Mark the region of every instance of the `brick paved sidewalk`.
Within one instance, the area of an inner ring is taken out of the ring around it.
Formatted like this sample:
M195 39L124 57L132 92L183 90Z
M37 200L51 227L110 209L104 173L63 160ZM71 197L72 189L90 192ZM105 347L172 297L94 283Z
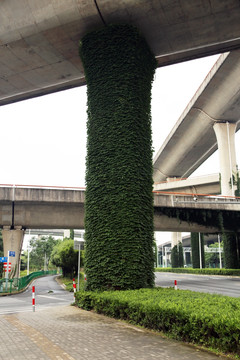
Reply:
M163 338L159 335L143 329L138 328L116 320L107 318L103 316L91 312L87 312L71 306L63 306L37 311L35 313L27 312L0 316L0 359L17 360L26 360L30 359L47 360L51 359L62 360L147 360L151 359L170 360L205 360L224 359L211 354L198 350L193 347L187 346L180 343Z

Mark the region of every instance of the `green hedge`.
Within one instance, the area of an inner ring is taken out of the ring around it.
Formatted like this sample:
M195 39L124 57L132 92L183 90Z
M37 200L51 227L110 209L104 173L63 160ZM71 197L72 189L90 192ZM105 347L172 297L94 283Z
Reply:
M240 276L240 269L228 269L206 268L202 269L184 268L156 268L155 271L158 272L164 272L183 273L195 274L212 275L216 275L235 276Z
M122 319L142 326L169 334L173 338L205 346L225 352L240 354L240 303L239 299L222 296L206 294L188 291L169 289L158 288L154 289L144 289L128 291L122 291L95 293L97 292L80 292L76 294L76 304L80 307L87 310L93 310L118 319Z
M128 25L112 25L85 35L80 44L80 55L84 68L87 83L88 105L86 177L85 230L86 249L85 258L85 267L89 290L126 289L154 286L153 227L152 158L151 123L151 87L156 66L156 60L149 47L136 28Z

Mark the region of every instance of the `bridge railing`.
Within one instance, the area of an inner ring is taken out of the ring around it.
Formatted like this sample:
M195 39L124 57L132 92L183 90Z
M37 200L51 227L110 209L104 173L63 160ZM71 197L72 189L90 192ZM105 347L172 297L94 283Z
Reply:
M0 293L10 293L17 292L27 287L28 284L34 279L42 276L49 275L53 275L57 273L57 271L56 270L53 270L49 271L39 271L33 272L30 274L26 276L19 278L15 278L7 280L5 279L0 279Z
M209 201L217 203L236 203L240 202L240 197L236 196L215 195L207 194L186 193L173 191L159 191L155 190L153 191L154 195L161 196L168 195L174 197L174 202L178 203L185 202L183 203L190 202L198 202L198 201L203 203Z
M44 189L69 190L78 190L85 191L86 187L65 186L45 185L31 185L13 184L0 184L0 189L1 187L6 188L10 188L17 189L15 188L37 189Z

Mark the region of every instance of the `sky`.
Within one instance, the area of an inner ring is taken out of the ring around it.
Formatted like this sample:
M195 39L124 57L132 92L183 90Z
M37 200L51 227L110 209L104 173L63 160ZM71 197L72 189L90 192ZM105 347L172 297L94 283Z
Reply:
M42 185L80 187L85 187L85 174L87 102L86 86L76 88L0 107L1 138L0 143L1 165L0 184ZM152 87L152 126L154 154L158 151L167 136L211 68L219 56L214 56L186 62L157 69ZM217 151L191 176L205 175L219 172L218 152ZM236 133L236 142L237 163L239 163L240 147L240 134Z

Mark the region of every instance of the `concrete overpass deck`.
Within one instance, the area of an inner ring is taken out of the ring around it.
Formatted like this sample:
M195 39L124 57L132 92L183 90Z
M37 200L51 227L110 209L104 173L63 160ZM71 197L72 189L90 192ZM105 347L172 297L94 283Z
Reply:
M169 181L163 181L158 183L154 183L154 191L173 192L178 192L196 194L209 194L214 195L221 194L220 176L218 172L214 174L211 174L197 177L183 178L170 179Z
M41 187L13 186L0 186L0 227L6 228L41 229L84 229L84 210L85 190L82 188L67 188ZM154 225L155 231L183 231L216 232L218 229L184 221L180 223L178 219L163 215L159 209L164 208L169 208L204 209L215 211L222 210L227 210L235 212L240 210L240 198L230 197L200 195L172 193L154 192Z
M240 4L238 0L225 1L203 0L190 1L186 0L177 1L163 0L140 1L136 0L120 0L116 1L108 0L67 0L63 1L47 0L38 1L32 0L9 0L0 2L0 105L54 92L85 84L83 69L78 53L78 43L84 35L107 24L122 23L127 23L138 27L145 37L157 59L160 66L218 53L232 50L240 47Z
M229 53L222 54L209 73L178 120L155 157L153 162L154 170L153 174L154 182L159 182L173 177L184 178L190 176L205 160L217 150L217 141L213 126L214 124L228 121L230 123L237 123L237 131L240 127L239 115L240 101L240 85L239 81L240 75L240 49Z

